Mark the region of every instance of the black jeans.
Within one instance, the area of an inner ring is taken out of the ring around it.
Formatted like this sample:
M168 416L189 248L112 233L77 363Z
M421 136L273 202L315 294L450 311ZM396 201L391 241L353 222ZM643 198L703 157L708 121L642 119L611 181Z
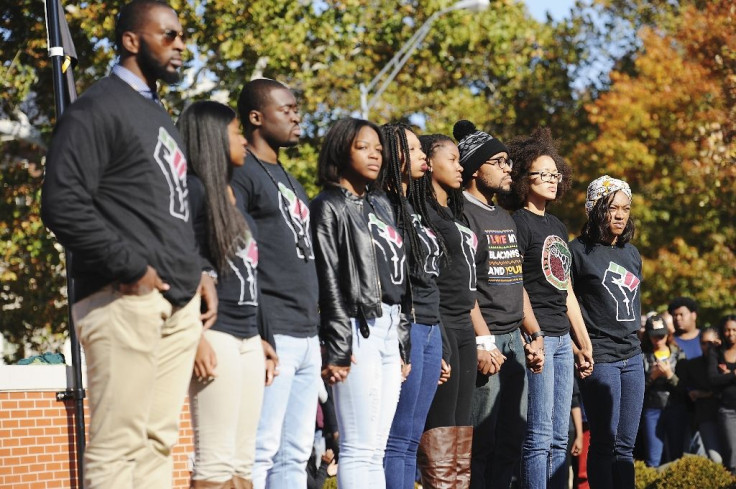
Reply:
M477 358L475 338L475 333L469 320L467 326L461 329L446 328L451 352L450 364L451 368L451 376L446 382L438 387L427 417L425 431L438 427L457 426L469 426L471 422L471 409L477 369Z

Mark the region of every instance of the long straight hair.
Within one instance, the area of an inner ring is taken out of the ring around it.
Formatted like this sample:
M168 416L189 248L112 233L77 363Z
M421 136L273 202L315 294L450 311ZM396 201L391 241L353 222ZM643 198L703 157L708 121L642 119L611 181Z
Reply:
M250 231L244 218L229 199L228 187L233 169L230 159L230 143L228 133L228 126L236 117L235 111L222 104L212 101L202 101L193 103L183 111L177 122L177 126L184 141L188 162L188 170L201 180L205 188L206 200L209 251L219 274L229 271L228 260L233 258L238 244L250 239Z

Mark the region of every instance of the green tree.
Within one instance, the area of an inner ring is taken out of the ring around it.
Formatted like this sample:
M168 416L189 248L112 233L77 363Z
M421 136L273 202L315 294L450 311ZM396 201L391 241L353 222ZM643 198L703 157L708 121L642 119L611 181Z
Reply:
M359 85L370 81L431 14L454 3L450 0L379 2L356 0L309 2L203 0L172 0L172 6L180 13L191 50L186 65L187 79L179 87L162 87L165 104L175 117L187 101L215 97L234 103L242 84L254 76L266 76L285 82L299 95L304 121L303 143L284 152L284 164L296 174L312 195L316 193L315 168L321 139L333 120L358 113L360 105ZM574 68L589 55L580 32L585 22L540 23L532 19L521 2L502 0L478 15L458 10L439 17L421 47L411 57L370 115L378 124L399 119L417 121L425 131L450 133L454 122L464 117L503 139L529 131L539 125L550 125L570 152L579 135L590 131L591 125L581 110L587 96L578 96L572 87ZM0 93L0 118L16 122L27 119L38 135L38 143L26 158L7 156L2 164L9 169L0 175L5 193L0 216L2 240L11 244L2 249L3 291L0 304L15 315L1 315L0 330L14 341L35 343L30 332L45 325L53 333L63 332L66 325L63 254L38 219L38 191L41 175L35 170L43 166L43 143L48 140L54 119L49 65L46 55L43 3L36 0L22 0L4 8L1 14L0 75L11 89ZM108 72L115 55L110 41L116 9L107 2L65 1L65 11L80 59L76 72L79 92ZM16 141L0 143L5 155L14 155L22 145ZM14 205L20 194L27 205ZM37 250L34 257L22 250ZM31 284L40 284L37 294Z

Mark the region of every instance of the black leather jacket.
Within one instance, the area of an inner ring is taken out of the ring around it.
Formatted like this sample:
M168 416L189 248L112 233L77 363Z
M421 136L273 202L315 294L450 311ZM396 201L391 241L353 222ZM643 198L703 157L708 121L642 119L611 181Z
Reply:
M378 217L388 223L396 223L392 209L384 194L371 192L360 198L341 186L332 186L324 189L310 204L311 224L315 257L320 287L319 296L321 324L320 336L325 348L325 363L330 365L349 366L351 361L353 332L349 318L356 318L360 325L360 331L366 338L370 333L366 320L382 317L381 289L373 241L364 213L364 205L371 205ZM401 319L398 331L400 352L403 361L408 364L410 360L410 325L402 309Z

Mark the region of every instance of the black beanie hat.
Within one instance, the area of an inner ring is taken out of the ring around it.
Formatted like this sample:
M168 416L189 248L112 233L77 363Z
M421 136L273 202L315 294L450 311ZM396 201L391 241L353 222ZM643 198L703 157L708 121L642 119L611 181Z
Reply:
M463 185L466 185L473 175L480 167L484 163L491 157L496 154L503 152L508 152L507 147L499 140L489 134L482 131L478 131L472 122L465 120L460 120L454 125L453 134L458 143L458 148L460 155L460 163L463 168L462 174L463 180Z

